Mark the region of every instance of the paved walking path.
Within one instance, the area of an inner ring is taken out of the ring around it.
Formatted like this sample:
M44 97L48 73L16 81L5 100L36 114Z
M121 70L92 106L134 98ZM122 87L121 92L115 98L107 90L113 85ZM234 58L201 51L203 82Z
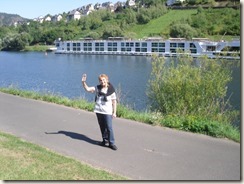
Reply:
M240 180L240 144L228 140L209 137L204 135L200 135L178 131L160 127L156 127L128 120L117 118L113 120L116 142L118 149L116 152L108 148L102 147L97 145L97 141L101 140L99 127L94 113L39 101L27 99L16 96L5 94L0 92L0 131L10 133L34 143L48 148L54 151L77 159L97 167L105 169L128 177L133 180Z

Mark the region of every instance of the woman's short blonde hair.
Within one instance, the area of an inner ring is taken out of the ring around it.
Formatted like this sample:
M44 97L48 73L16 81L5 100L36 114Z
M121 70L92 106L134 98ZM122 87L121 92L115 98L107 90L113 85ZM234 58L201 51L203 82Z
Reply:
M108 81L106 82L109 82L109 79L107 75L105 74L100 74L98 78L100 80L102 79L100 78L104 78Z

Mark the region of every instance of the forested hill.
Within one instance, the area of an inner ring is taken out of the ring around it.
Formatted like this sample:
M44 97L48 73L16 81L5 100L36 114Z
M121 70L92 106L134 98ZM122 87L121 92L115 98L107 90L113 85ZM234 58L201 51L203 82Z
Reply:
M234 37L239 37L241 30L241 11L236 4L236 8L228 7L208 8L195 5L195 8L185 9L187 5L183 4L181 9L177 10L167 6L163 3L158 3L145 6L138 6L133 8L129 7L117 7L115 12L103 9L95 11L86 16L81 16L79 20L72 20L67 21L67 13L62 14L63 18L59 22L46 21L40 22L32 20L28 21L28 24L22 24L19 22L15 27L11 26L1 26L1 15L7 15L5 14L0 14L0 50L21 50L25 48L25 46L42 45L52 45L56 39L60 38L63 40L78 40L83 38L102 39L107 39L110 37L122 37L134 39L141 39L149 37L161 37L165 39L170 38L184 38L188 39L197 38L209 38L213 40L219 40L221 39L230 40ZM165 2L165 0L142 0L148 2L155 3L159 1ZM20 16L14 15L17 19L23 20Z
M25 22L29 20L27 19L22 17L16 14L12 14L2 13L0 11L0 26L4 26L3 25L7 26L14 25L15 22Z

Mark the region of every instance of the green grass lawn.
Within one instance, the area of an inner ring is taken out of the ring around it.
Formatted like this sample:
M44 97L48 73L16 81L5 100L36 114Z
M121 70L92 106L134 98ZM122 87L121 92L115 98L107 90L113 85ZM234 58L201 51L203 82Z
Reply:
M169 25L174 21L178 21L184 19L186 19L197 12L197 10L195 9L193 10L180 10L182 11L176 10L170 10L168 13L161 17L150 21L148 24L142 25L137 25L132 27L129 31L137 33L137 38L141 38L146 37L149 35L161 35L161 33L168 33L169 31Z
M108 172L103 170L93 168L90 166L80 162L74 159L63 156L53 152L45 148L29 143L14 136L4 133L0 133L0 179L3 180L125 180L126 178Z

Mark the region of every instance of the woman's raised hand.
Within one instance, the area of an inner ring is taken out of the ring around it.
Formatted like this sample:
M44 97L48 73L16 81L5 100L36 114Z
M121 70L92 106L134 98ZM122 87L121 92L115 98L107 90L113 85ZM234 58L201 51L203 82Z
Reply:
M84 74L82 76L82 82L86 82L87 76L88 75Z

